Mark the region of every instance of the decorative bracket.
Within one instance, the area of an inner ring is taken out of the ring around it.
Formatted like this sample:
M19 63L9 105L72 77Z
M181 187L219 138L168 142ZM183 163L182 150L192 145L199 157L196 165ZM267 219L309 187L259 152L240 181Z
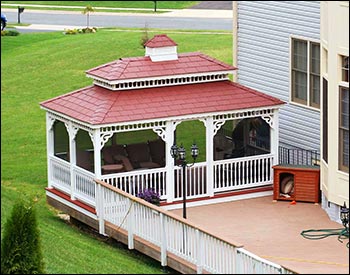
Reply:
M95 143L94 136L93 132L88 131L88 133L90 137L92 143L95 148Z
M153 127L152 129L164 142L166 139L166 127L163 127L159 126L157 127Z
M213 128L214 132L214 134L215 136L217 132L226 121L227 120L221 119L217 119L219 120L215 120L213 123L214 129Z
M50 130L52 130L52 128L56 120L54 117L50 116L48 116L47 119L47 128L48 132Z
M70 140L74 140L79 129L79 128L75 126L70 123L64 122L66 123L64 123L68 133Z
M100 136L101 140L100 147L101 145L100 149L101 147L102 149L105 144L114 133L112 132L109 132L105 133L101 133Z
M274 122L273 124L274 120L272 115L268 115L266 116L261 116L262 119L268 124L269 124L270 127L273 128Z

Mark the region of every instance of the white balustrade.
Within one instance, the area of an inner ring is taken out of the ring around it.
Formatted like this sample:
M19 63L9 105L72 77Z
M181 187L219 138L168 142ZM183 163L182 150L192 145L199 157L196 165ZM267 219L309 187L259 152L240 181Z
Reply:
M197 253L194 241L196 240L196 233L195 228L191 227L186 224L166 215L165 220L165 224L167 235L166 233L167 247L168 251L192 263L196 263L196 253Z
M160 217L160 213L155 211L152 209L146 206L136 202L135 201L133 206L134 216L134 234L158 246L162 245L161 244L161 236Z
M228 191L247 188L260 186L272 183L272 172L273 154L264 154L255 156L238 158L216 161L214 163L214 192Z
M235 264L235 257L236 247L208 234L203 234L201 241L202 241L203 259L202 258L203 264L203 268L209 272L216 274L234 274Z
M113 186L118 188L132 195L137 196L137 194L145 189L152 188L159 193L161 199L166 199L166 168L158 168L156 169L145 169L121 173L102 175L102 180Z
M50 157L50 162L51 178L49 179L51 183L51 186L69 194L70 192L71 187L70 168L70 163L57 157L53 156Z
M189 199L198 198L207 196L207 190L206 167L206 161L201 163L196 163L190 167L186 167L186 175L185 173L186 179L186 198ZM174 183L175 187L174 194L174 201L182 200L183 194L183 167L175 167L175 178Z
M75 191L74 195L76 198L89 204L92 206L95 206L96 186L95 181L94 183L95 176L94 174L86 170L79 167L75 166L73 170L75 185Z
M237 248L236 260L237 264L236 266L236 270L235 274L295 274L285 269L279 265L271 262L259 257L248 251L243 248Z
M127 223L126 221L129 208L129 204L130 199L119 194L119 193L108 191L105 188L103 194L102 198L103 208L104 213L103 215L105 220L125 230L127 230Z

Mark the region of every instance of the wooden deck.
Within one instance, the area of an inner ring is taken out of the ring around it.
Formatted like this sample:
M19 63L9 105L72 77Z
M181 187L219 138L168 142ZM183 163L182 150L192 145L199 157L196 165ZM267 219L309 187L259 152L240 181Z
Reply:
M349 248L345 247L349 239L344 239L342 243L338 241L337 236L331 236L317 240L306 239L301 234L302 230L317 229L331 229L344 228L341 224L331 221L319 204L298 202L294 205L287 201L274 201L272 195L263 197L208 205L191 207L187 207L187 219L213 233L226 239L243 244L244 248L261 257L291 269L301 274L349 274ZM181 216L183 209L169 210Z

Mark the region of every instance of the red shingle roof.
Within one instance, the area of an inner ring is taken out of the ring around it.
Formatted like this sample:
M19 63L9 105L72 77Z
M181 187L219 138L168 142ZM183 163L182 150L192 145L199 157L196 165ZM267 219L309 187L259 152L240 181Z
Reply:
M142 78L165 76L212 72L225 71L231 71L237 69L237 68L215 59L199 52L192 53L178 54L178 60L152 62L149 56L142 57L124 58L99 66L86 71L87 75L95 76L109 81L118 80Z
M164 87L119 91L113 91L97 86L91 86L42 102L40 105L45 108L61 113L78 120L94 125L127 122L145 120L187 115L238 110L279 105L285 102L230 81L219 81L210 83L192 84Z
M166 35L164 34L159 34L161 35L156 35L151 39L147 41L144 45L150 48L156 48L172 46L177 46L177 43L176 43Z

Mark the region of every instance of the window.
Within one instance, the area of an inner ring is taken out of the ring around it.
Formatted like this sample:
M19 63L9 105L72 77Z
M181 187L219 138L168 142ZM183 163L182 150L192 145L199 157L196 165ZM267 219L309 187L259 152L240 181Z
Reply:
M349 82L349 57L347 56L341 56L342 67L341 68L342 74L342 78L341 80L345 82Z
M292 38L292 73L292 101L301 104L312 107L319 108L320 106L320 47L319 43L298 39Z
M349 88L341 87L340 88L340 111L339 116L340 114L339 123L339 169L345 172L349 172Z
M324 77L323 80L323 90L322 94L323 94L322 114L322 123L323 127L322 132L322 157L325 162L328 163L328 82Z

